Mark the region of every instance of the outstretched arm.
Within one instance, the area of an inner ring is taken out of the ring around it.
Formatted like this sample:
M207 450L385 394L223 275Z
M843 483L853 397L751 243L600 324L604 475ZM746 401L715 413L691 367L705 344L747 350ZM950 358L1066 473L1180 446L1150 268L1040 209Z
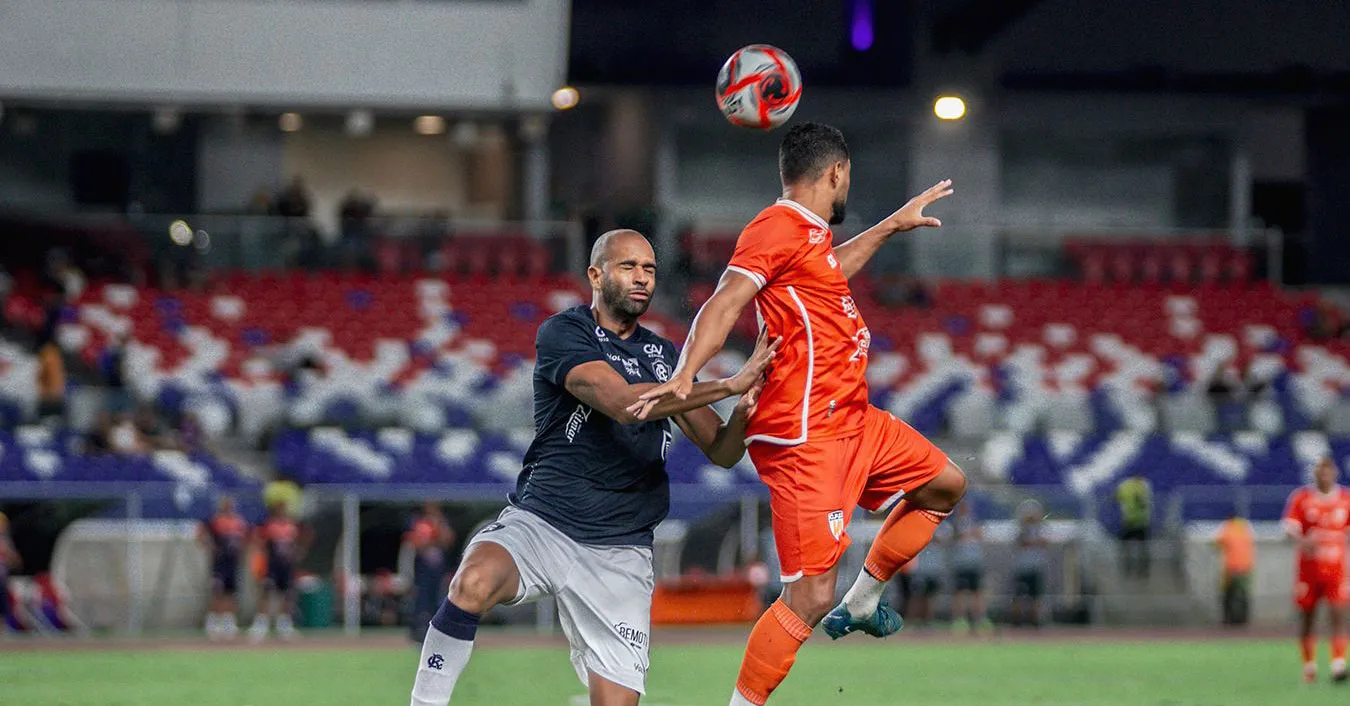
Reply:
M764 380L762 376L750 390L746 391L738 401L731 417L724 422L711 407L704 407L676 417L677 422L682 430L704 453L714 463L724 468L731 468L739 462L745 453L745 433L747 425L757 406L758 394L762 389Z
M670 397L649 405L638 396L658 386L652 383L628 384L607 362L595 361L577 366L566 375L565 387L577 399L621 423L628 424L661 419L686 413L749 390L762 375L776 353L780 341L767 342L763 337L745 365L733 376L719 380L695 383L685 398Z
M727 337L742 311L758 291L758 284L748 276L737 271L729 270L724 273L714 294L701 308L691 324L678 364L669 381L644 392L637 398L645 403L638 416L645 418L668 398L686 399L695 387L693 377L724 345Z
M850 278L862 269L881 246L895 233L909 231L921 227L941 227L941 222L938 218L924 216L923 209L928 205L953 193L951 180L943 180L908 202L903 207L881 222L833 249L845 278Z

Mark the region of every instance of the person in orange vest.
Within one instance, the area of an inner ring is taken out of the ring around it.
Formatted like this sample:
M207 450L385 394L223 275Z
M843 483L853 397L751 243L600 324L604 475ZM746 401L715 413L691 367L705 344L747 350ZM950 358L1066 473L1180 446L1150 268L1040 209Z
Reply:
M1255 545L1252 525L1235 511L1232 516L1222 524L1214 540L1222 558L1223 566L1221 589L1222 620L1225 625L1244 625L1248 622L1251 573L1254 565Z
M456 537L437 503L428 501L414 518L404 537L404 544L414 552L413 584L413 608L410 624L412 641L421 643L425 637L428 624L439 605L449 567L448 556Z

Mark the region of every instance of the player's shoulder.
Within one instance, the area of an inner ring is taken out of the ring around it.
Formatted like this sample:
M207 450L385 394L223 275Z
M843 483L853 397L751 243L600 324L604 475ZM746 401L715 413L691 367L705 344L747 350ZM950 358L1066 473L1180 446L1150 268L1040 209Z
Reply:
M552 337L570 332L590 332L592 328L597 328L587 305L583 304L562 310L545 319L539 326L537 332L537 342L547 341Z
M768 230L779 232L788 231L795 231L807 234L813 232L826 233L830 230L828 224L817 215L792 200L780 199L761 210L757 215L746 227L743 233L756 233Z

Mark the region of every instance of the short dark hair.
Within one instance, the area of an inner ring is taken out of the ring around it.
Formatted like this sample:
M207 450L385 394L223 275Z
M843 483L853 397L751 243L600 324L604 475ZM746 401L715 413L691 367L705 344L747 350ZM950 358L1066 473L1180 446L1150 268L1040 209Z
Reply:
M805 122L792 126L781 143L779 155L780 176L784 185L794 184L806 179L817 179L831 164L849 160L849 151L841 131L831 126L813 122Z

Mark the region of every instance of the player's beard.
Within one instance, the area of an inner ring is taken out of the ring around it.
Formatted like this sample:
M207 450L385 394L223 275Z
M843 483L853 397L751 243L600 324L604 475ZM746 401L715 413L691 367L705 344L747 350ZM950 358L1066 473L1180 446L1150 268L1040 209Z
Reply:
M846 200L839 200L832 204L831 216L827 222L831 225L839 225L844 221L846 213Z
M601 295L606 307L613 313L620 316L636 319L646 312L650 303L650 297L644 301L636 301L628 297L629 292L621 287L619 283L612 279L605 279L602 285Z

